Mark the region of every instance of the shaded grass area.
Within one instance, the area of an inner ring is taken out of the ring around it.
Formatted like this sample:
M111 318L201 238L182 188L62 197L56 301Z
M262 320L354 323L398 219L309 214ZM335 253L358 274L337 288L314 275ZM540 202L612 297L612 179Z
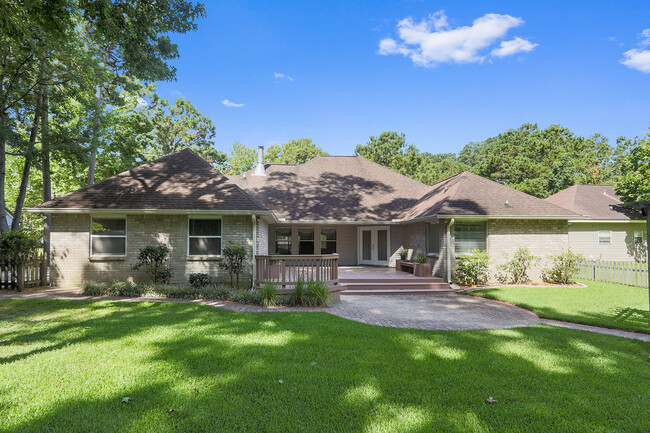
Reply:
M533 311L541 317L546 318L638 332L650 333L648 306L648 290L643 288L591 281L579 281L588 287L509 287L485 289L471 292L471 295L508 302Z
M608 336L545 326L495 331L423 331L370 326L321 313L237 313L196 304L9 300L0 301L0 432L149 432L153 431L342 432L550 432L650 431L648 343ZM490 405L484 401L491 396L500 402Z

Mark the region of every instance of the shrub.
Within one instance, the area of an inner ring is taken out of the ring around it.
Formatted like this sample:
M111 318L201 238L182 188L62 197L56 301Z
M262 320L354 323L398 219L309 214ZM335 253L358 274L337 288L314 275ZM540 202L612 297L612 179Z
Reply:
M556 254L550 256L552 263L550 267L543 270L542 275L543 281L551 283L568 284L576 275L579 270L578 265L584 261L584 256L579 253L575 253L568 249Z
M533 255L527 247L520 247L514 254L511 260L504 264L497 266L499 270L503 271L507 274L499 277L500 282L518 284L530 282L530 279L528 275L528 271L532 265L536 264L540 259L540 257Z
M109 286L107 293L111 296L136 297L142 296L144 292L143 287L139 286L134 283L130 281L113 281Z
M300 306L305 302L305 283L303 279L299 278L296 282L294 289L290 293L289 299L288 301L289 305Z
M243 261L247 257L247 253L241 242L236 242L229 241L229 245L223 249L224 260L220 263L220 267L228 270L231 282L231 287L233 284L233 276L236 276L237 286L235 287L239 287L240 274L244 266Z
M488 277L488 268L490 260L487 251L482 251L475 249L469 253L469 254L457 257L456 269L454 270L453 281L460 285L469 286L487 283Z
M144 266L153 283L159 283L166 284L171 280L172 274L171 268L166 263L171 250L165 243L153 246L148 246L141 249L139 254L137 263L132 266L132 270L137 270Z
M39 241L32 235L26 232L14 231L8 231L0 235L0 258L6 260L18 260L22 256L34 253L41 245Z
M202 273L192 273L189 277L189 282L192 287L197 288L201 288L206 287L212 284L212 278L208 274Z
M253 290L232 290L232 301L243 304L258 305L262 305L262 295L259 291Z
M418 255L416 258L416 261L421 264L423 264L427 263L428 259L426 256L422 255Z
M276 287L272 282L267 282L263 285L261 294L262 298L262 304L265 306L273 306L277 304L278 297Z
M108 285L107 283L91 281L87 281L83 283L82 294L88 296L103 296L107 294Z
M304 299L304 305L311 306L327 306L329 303L330 293L328 285L322 281L318 281L310 280L307 285L306 293Z

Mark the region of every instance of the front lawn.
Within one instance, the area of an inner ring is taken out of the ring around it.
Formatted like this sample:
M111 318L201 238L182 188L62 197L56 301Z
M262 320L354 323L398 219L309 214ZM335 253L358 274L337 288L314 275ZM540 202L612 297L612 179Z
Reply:
M190 303L129 303L21 300L0 302L0 432L148 432L157 431L202 432L431 432L577 432L650 432L648 344L616 337L544 326L496 331L423 331L370 326L321 313L238 313ZM497 400L498 404L486 404L488 396Z
M507 287L486 289L473 291L472 295L505 301L533 311L541 317L546 318L646 333L650 333L648 325L648 289L591 281L580 281L588 287Z

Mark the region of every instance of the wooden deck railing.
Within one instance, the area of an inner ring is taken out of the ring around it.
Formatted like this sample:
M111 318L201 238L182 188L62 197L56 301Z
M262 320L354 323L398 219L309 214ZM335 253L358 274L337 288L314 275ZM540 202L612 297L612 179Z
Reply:
M325 255L259 255L255 256L256 264L256 284L259 288L266 282L271 282L281 287L292 286L300 279L307 281L311 280L322 281L330 285L337 285L339 281L338 272L338 266L339 254L327 254Z
M0 260L0 289L21 291L26 288L43 286L47 285L47 262L45 254L33 254L22 257L17 260Z

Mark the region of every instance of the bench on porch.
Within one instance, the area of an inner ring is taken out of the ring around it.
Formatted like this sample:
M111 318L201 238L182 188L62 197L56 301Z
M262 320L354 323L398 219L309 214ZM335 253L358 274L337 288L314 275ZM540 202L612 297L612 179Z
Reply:
M414 270L415 264L414 262L404 261L400 261L398 271L407 272L413 274Z

